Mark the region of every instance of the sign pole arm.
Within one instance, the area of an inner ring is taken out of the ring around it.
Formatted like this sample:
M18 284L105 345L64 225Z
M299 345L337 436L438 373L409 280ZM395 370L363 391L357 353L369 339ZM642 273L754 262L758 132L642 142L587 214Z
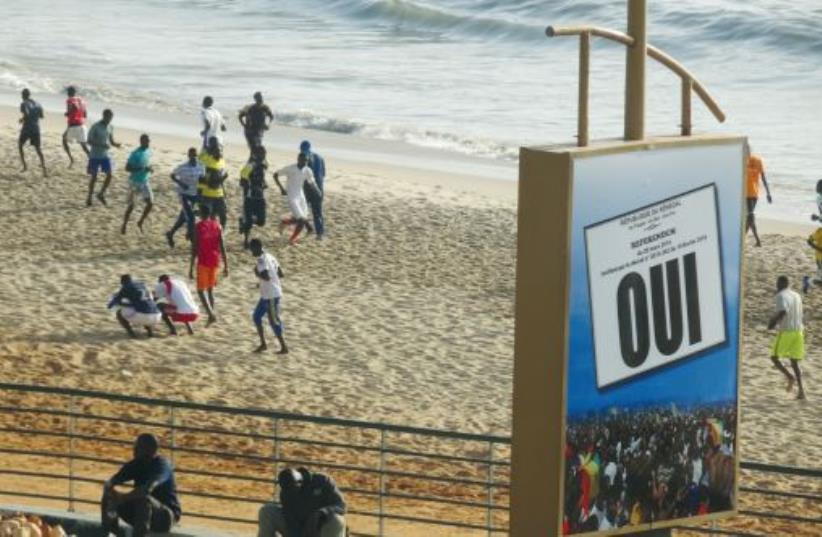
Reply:
M589 32L582 32L580 36L579 63L578 132L578 146L583 147L587 146L589 142L589 92L590 70L590 50L591 36Z
M646 15L646 0L628 0L628 35L634 40L633 45L628 48L626 55L625 125L624 140L642 140L645 135L645 96L646 78L645 71L647 48Z

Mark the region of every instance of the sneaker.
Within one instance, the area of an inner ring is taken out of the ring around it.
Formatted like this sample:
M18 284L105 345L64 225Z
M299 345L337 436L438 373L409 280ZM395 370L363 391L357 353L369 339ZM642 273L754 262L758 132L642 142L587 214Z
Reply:
M810 277L808 276L804 276L802 282L802 288L803 294L807 294L810 288Z

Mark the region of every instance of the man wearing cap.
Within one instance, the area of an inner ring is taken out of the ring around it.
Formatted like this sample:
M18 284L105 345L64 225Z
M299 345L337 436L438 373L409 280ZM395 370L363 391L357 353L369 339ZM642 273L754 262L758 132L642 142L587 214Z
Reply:
M346 532L345 518L346 505L341 493L334 482L330 477L320 473L313 473L304 468L287 468L278 474L278 483L280 490L280 503L266 503L259 511L258 537L344 537Z
M307 181L303 188L306 199L311 208L317 238L321 240L324 236L324 220L322 212L322 205L324 194L325 162L321 156L312 150L311 143L307 140L303 140L300 146L300 152L306 156L308 166L312 171L314 179L313 183Z
M274 117L272 112L268 105L264 103L262 94L259 91L253 94L254 103L243 108L239 113L238 119L244 129L244 133L249 149L253 151L255 147L262 146L262 139L265 130L268 130L270 123Z
M120 518L133 527L132 537L144 537L150 534L168 532L181 518L181 508L177 496L173 468L167 459L158 455L158 441L152 434L145 433L138 435L133 448L133 459L122 466L118 472L105 482L102 503L102 524L106 535L118 535ZM134 486L129 492L120 492L114 487L133 481Z

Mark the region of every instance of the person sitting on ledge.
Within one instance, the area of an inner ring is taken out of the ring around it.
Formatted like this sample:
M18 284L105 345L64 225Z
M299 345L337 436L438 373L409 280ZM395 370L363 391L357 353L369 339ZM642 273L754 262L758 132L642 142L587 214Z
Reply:
M304 468L286 468L279 473L278 480L280 491L280 503L268 503L262 506L259 512L259 520L258 537L344 537L346 533L345 519L346 505L341 493L331 477L318 473L312 473Z
M119 471L104 483L104 491L101 503L103 528L107 536L117 536L120 518L131 526L133 530L132 537L144 537L151 533L167 533L181 518L181 508L177 496L174 475L170 462L165 458L158 455L158 441L152 434L144 433L137 437L133 450L133 459L121 467ZM134 488L128 492L119 492L114 487L133 480Z

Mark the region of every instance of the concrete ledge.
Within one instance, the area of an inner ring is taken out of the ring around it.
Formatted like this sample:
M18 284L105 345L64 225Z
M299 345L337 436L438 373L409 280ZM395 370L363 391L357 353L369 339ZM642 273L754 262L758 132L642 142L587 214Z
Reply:
M0 504L0 513L14 513L19 512L40 517L50 524L60 524L68 535L75 535L79 537L108 537L103 533L99 516L88 512L73 512L33 506L10 504ZM227 535L244 536L253 535L254 531L236 532L203 528L187 524L183 514L183 521L179 526L175 526L170 533L152 534L161 537L226 537ZM131 528L124 524L121 528L120 537L131 537Z

